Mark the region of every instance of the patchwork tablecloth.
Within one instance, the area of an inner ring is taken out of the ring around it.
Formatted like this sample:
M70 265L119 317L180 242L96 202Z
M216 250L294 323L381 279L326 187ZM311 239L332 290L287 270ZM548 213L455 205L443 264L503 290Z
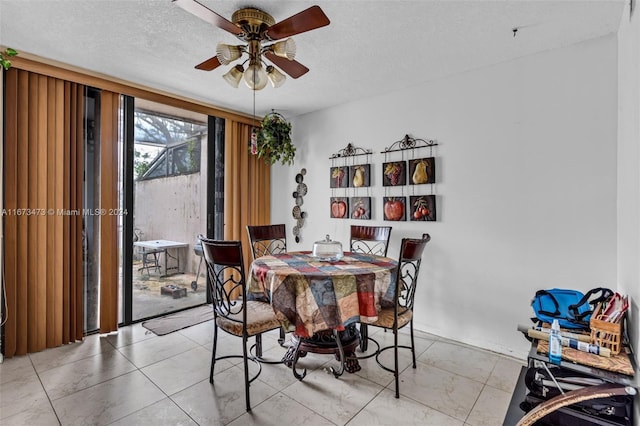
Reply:
M396 260L384 257L352 253L346 253L340 261L332 262L321 261L311 256L309 252L289 252L291 253L260 257L252 263L248 281L248 298L269 300L284 328L288 331L294 331L299 337L310 337L316 332L329 329L343 330L345 326L363 319L375 321L381 307L392 303L395 283Z

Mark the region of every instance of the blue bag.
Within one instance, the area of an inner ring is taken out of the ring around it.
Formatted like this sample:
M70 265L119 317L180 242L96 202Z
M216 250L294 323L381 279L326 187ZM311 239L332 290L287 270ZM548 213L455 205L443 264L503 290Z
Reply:
M588 329L590 317L597 303L607 300L613 293L610 289L604 288L595 288L584 294L576 290L553 288L555 289L543 290L537 291L531 304L537 319L544 322L552 323L554 319L558 319L560 327L572 329Z

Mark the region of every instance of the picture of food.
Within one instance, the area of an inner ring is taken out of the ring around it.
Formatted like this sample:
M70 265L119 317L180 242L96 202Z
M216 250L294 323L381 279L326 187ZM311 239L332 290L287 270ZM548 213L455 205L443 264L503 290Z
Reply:
M391 221L405 221L405 207L406 197L383 197L384 211L384 220Z
M342 219L347 218L348 206L348 198L344 197L331 197L330 202L330 218L338 218Z
M350 199L351 211L350 216L352 219L367 220L371 220L371 197L354 197Z
M366 187L370 186L370 164L364 164L362 165L358 165L350 166L349 171L350 185L355 188L362 187Z
M436 221L436 199L435 195L425 195L423 196L410 196L410 204L411 208L410 215L410 221Z
M435 164L434 157L425 158L412 160L409 161L409 168L411 175L410 184L428 184L435 183Z
M330 188L345 188L349 186L348 177L349 170L348 166L337 166L335 167L331 167L330 172Z
M402 161L394 162L383 163L383 186L397 186L406 184L406 162Z

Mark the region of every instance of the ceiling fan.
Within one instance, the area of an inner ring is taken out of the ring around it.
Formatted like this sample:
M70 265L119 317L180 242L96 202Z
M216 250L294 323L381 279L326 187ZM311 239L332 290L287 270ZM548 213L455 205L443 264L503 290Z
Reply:
M295 60L296 46L291 36L328 25L330 21L318 5L313 6L277 23L270 14L255 8L243 8L234 12L230 21L195 0L172 0L181 8L201 19L229 32L245 43L241 45L218 44L215 56L195 66L196 69L210 71L221 65L227 65L241 58L244 53L248 53L248 59L234 67L222 76L232 87L237 87L242 77L251 90L262 90L269 80L273 87L280 87L287 78L281 73L278 68L293 78L297 78L310 71L307 67ZM265 60L272 64L263 67ZM248 60L249 64L245 71L244 65Z

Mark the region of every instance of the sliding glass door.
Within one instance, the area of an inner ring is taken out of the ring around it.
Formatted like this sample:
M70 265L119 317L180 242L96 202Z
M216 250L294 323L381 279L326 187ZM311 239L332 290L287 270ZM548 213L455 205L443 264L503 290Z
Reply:
M129 230L132 243L130 261L126 268L131 281L130 292L123 300L131 302L131 321L137 321L206 303L206 273L197 238L198 234L207 234L207 188L208 116L137 98L133 102L133 118L129 121L133 138L132 153L131 201L133 209Z

